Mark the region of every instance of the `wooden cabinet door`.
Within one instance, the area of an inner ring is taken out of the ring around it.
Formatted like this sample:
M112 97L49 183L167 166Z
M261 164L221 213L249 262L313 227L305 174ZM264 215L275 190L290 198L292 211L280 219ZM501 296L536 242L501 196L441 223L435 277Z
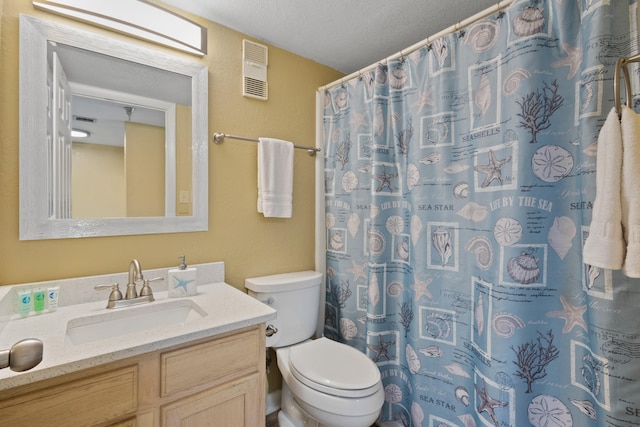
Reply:
M255 405L261 397L259 375L256 373L221 385L168 404L161 408L162 427L257 427L264 426L265 415L260 411L261 405Z

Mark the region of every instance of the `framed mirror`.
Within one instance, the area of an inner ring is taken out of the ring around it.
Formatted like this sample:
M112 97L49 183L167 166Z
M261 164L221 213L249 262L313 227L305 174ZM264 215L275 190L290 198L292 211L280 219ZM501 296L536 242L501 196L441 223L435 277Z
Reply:
M208 230L208 70L204 65L143 47L26 15L20 16L20 240L27 240L203 231Z

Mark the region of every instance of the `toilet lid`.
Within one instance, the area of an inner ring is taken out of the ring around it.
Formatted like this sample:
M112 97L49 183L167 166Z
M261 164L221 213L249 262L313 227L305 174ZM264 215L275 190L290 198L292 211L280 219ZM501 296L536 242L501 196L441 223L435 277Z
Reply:
M310 341L294 346L290 349L289 362L293 375L300 381L308 386L324 392L346 396L364 396L374 393L380 381L380 373L376 365L363 353L347 345L339 343L323 337L316 340Z

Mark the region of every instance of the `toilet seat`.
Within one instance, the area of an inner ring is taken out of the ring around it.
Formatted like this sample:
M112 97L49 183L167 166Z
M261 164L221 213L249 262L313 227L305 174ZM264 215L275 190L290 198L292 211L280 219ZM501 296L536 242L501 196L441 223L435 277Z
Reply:
M323 337L312 341L308 341L291 347L289 355L289 365L292 375L303 384L317 391L337 396L353 398L365 397L376 393L380 386L380 373L374 362L361 352L347 345L339 343Z
M366 389L372 391L370 395L358 397L339 396L340 391L344 394L345 390L325 386L327 392L316 390L322 385L309 380L299 372L296 377L290 358L291 352L301 345L305 349L313 349L313 346L305 347L313 341L307 341L288 347L276 348L277 361L283 378L283 390L290 389L293 402L305 413L325 425L332 426L371 426L377 418L384 402L384 392L381 378L373 387ZM361 352L363 359L358 360L357 364L373 366L377 370L377 366ZM319 359L315 356L303 358L311 364L316 363ZM355 394L365 394L370 391L357 390L351 390ZM340 346L349 347L344 344L334 343ZM298 360L299 364L304 363L302 360ZM380 379L379 370L376 376ZM297 378L303 378L306 383ZM299 355L304 354L293 351Z

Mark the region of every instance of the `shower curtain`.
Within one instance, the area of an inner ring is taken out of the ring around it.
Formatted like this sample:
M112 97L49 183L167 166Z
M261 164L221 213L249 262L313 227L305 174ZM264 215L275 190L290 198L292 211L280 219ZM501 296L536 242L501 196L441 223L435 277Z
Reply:
M582 249L588 233L595 193L595 157L599 131L613 104L613 76L616 59L638 53L637 2L629 0L518 0L504 10L395 60L386 61L352 79L324 90L323 129L325 160L326 290L325 335L364 351L380 368L385 397L380 420L395 420L406 426L640 426L640 283L619 273L582 264Z

